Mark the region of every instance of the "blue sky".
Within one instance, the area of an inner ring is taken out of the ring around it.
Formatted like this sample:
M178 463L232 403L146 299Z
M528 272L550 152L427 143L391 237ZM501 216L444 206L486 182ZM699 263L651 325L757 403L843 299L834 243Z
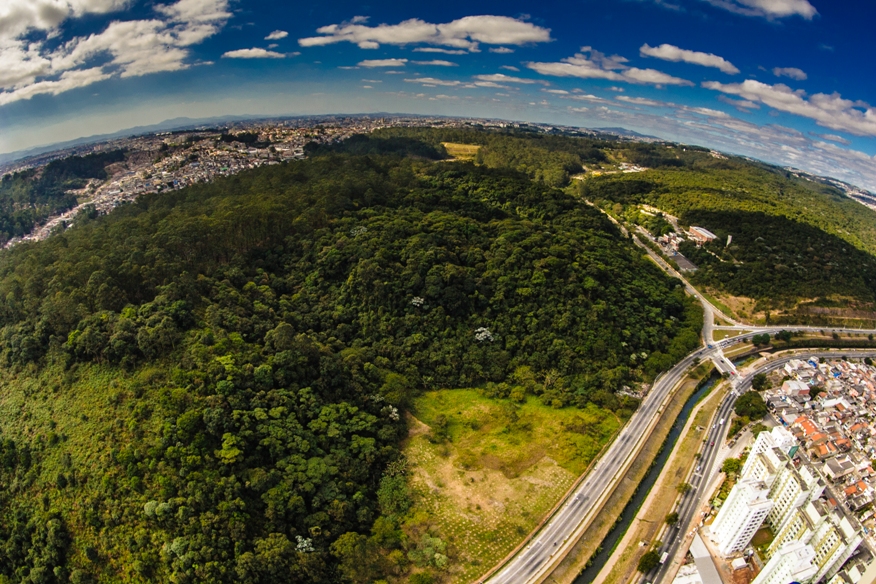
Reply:
M4 0L0 5L0 153L179 117L201 117L231 114L292 114L388 112L484 116L591 127L619 126L675 140L709 146L833 176L876 190L876 93L874 70L876 3L861 0L613 0L405 3L295 3L243 0Z

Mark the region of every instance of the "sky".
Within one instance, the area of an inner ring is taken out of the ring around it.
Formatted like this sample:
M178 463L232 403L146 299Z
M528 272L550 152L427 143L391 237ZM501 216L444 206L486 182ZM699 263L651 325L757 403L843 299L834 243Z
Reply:
M666 139L706 146L834 177L876 191L876 39L876 4L870 0L625 0L386 2L272 2L249 0L1 0L0 5L0 153L184 117L390 112L486 117L587 127L622 127Z

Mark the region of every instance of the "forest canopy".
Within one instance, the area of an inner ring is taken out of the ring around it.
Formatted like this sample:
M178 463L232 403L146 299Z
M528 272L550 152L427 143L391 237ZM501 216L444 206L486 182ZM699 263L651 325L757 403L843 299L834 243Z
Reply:
M171 193L144 196L104 217L78 217L73 228L39 243L22 244L0 254L0 344L5 395L22 395L21 407L0 403L3 466L0 470L0 576L14 582L339 582L441 568L445 544L426 535L410 541L399 529L408 504L399 442L406 433L404 411L415 392L432 388L484 386L499 394L512 385L556 407L593 404L617 411L632 404L617 391L662 372L698 344L702 315L678 282L663 275L598 210L517 170L429 161L424 155L376 154L360 142L357 154L324 150L305 161L266 167ZM416 150L441 152L427 143Z

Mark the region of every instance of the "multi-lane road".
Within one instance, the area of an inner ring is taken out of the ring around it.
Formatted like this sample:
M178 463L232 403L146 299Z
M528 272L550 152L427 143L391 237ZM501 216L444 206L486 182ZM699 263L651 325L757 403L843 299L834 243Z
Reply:
M598 513L618 484L624 477L629 466L647 440L674 389L690 370L704 358L723 359L722 348L766 332L823 330L840 333L876 333L876 330L863 330L817 327L749 327L737 323L714 307L676 271L644 245L640 244L659 266L683 282L688 292L700 300L704 310L703 339L705 346L694 351L657 379L637 410L597 463L578 486L569 494L563 504L525 546L488 576L478 581L493 584L534 584L543 581L565 557ZM710 428L708 442L702 454L701 469L712 469L735 396L731 392L718 409L725 423ZM682 511L689 522L697 511L700 498L698 491L707 484L707 477L697 471L691 479L692 488L682 502ZM713 343L713 332L716 328L751 331L733 338ZM715 314L734 325L714 327ZM741 389L750 379L734 381ZM680 520L678 525L688 525Z

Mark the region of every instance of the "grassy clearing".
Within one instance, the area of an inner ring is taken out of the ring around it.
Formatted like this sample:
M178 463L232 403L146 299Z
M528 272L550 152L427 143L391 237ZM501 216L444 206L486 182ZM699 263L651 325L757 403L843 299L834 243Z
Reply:
M442 390L425 393L414 404L411 436L404 449L411 466L412 488L418 496L411 516L428 517L435 532L451 544L456 557L449 575L449 582L472 581L511 552L547 514L620 427L620 421L612 414L592 406L583 410L550 408L531 397L523 404L487 398L474 390ZM441 425L441 415L446 421L446 442L432 443L430 427Z
M549 584L571 584L586 566L618 519L629 501L635 493L653 461L659 452L673 424L689 398L695 391L699 380L706 376L711 369L711 364L701 364L675 393L653 431L651 437L631 465L625 477L619 484L591 524L565 559L545 582Z
M602 572L597 580L598 584L618 584L629 581L637 569L638 560L650 547L638 545L642 541L653 542L664 524L666 516L674 510L675 503L679 495L676 486L682 483L697 460L696 455L703 447L703 436L711 418L721 402L724 392L713 389L695 415L692 423L685 434L678 442L651 493L619 546L623 550L616 553L611 563L612 569L606 574ZM690 395L690 387L684 387L681 392ZM696 381L689 381L688 386L692 384L696 387Z
M717 341L723 340L729 338L734 338L738 336L750 333L752 331L746 330L715 330L713 334L714 340Z
M448 153L457 160L472 161L476 158L478 152L481 147L480 145L474 145L446 142L442 143Z

